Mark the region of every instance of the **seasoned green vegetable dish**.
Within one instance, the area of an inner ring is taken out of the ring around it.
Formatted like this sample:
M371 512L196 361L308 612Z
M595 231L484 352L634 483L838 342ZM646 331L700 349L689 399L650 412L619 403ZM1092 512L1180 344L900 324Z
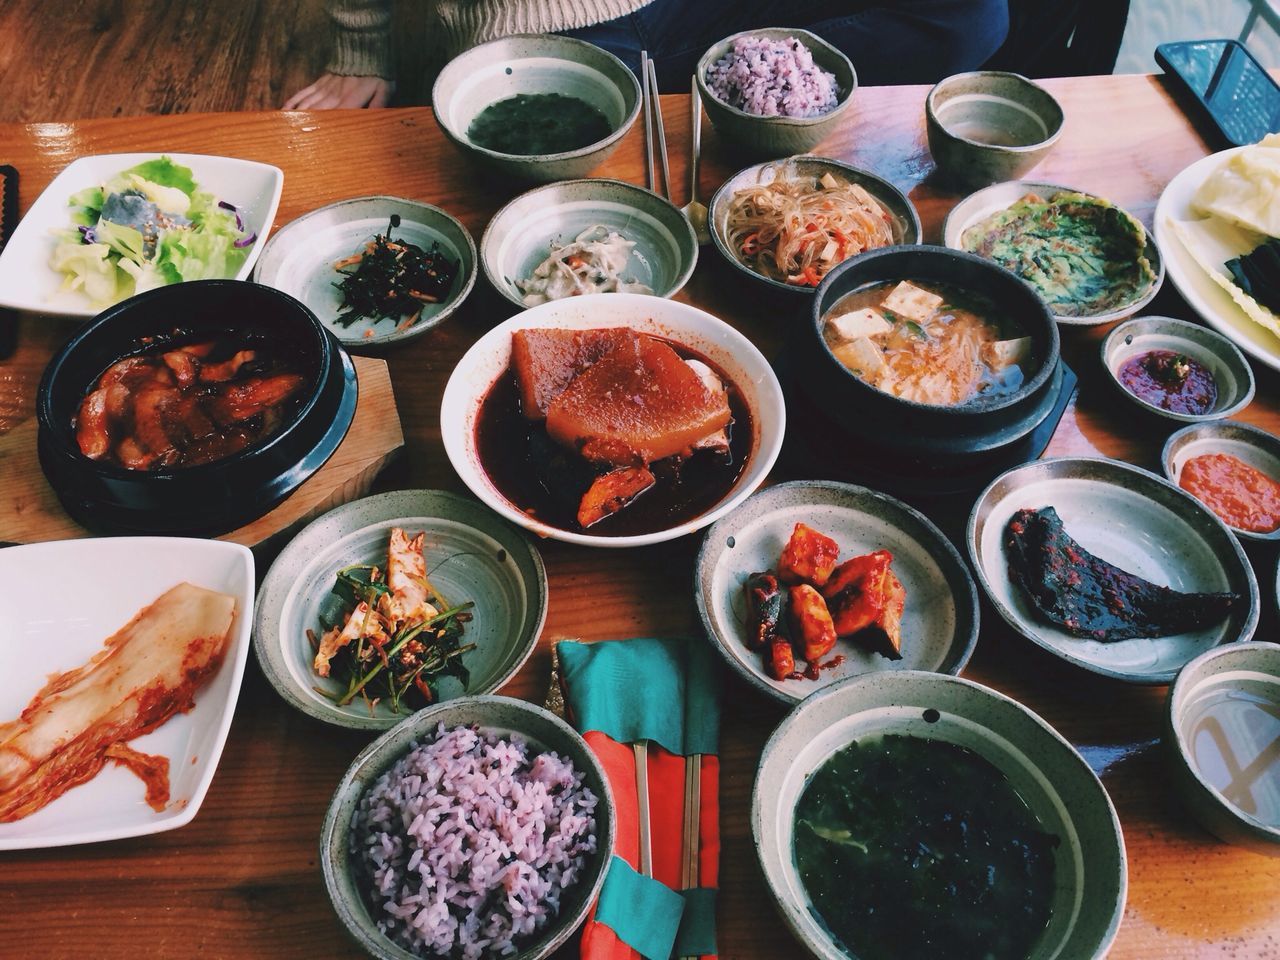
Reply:
M1012 271L1033 286L1057 316L1088 317L1108 313L1136 302L1148 292L1156 278L1146 254L1146 234L1141 224L1129 214L1103 199L1063 190L1046 199L1032 193L965 231L960 241L963 249L988 258Z

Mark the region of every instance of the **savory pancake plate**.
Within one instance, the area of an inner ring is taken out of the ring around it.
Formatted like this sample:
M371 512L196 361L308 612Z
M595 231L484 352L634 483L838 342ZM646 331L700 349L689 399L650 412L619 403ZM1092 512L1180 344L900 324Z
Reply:
M789 705L841 679L886 670L920 670L957 674L965 667L978 638L977 590L959 554L935 524L907 505L887 495L862 487L830 481L797 481L772 486L754 495L709 528L698 557L693 588L702 623L714 646L732 668L756 688ZM839 640L830 655L845 658L836 666L822 669L817 680L802 678L775 681L764 668L764 652L751 650L746 644L747 614L743 585L751 574L777 567L779 555L799 521L839 542L841 560L883 549L893 553L892 569L906 591L901 630L903 658L894 662L852 640Z
M24 818L0 824L0 850L51 847L145 835L183 826L194 818L212 781L231 723L248 654L254 597L254 562L249 548L223 541L161 537L122 537L56 541L0 549L0 613L7 628L0 635L0 724L16 719L51 675L79 667L104 648L103 643L164 592L184 581L234 596L236 611L223 661L208 683L196 690L191 712L175 714L154 731L127 742L136 750L169 758L170 799L162 813L147 805L143 780L111 760L94 776Z
M1197 215L1191 209L1191 199L1206 178L1234 155L1248 148L1240 147L1207 156L1187 167L1171 180L1160 196L1154 216L1154 233L1166 257L1169 278L1179 292L1206 323L1227 337L1253 358L1274 369L1280 370L1280 337L1251 319L1226 291L1211 279L1176 234L1170 222L1195 219Z
M1066 186L1034 181L1009 181L981 189L964 199L951 210L943 223L943 242L945 246L960 250L968 249L962 241L968 230L1031 194L1046 200L1061 192L1080 194L1091 201L1120 209L1103 198ZM1055 319L1059 324L1071 326L1087 326L1100 325L1135 314L1153 299L1163 283L1165 272L1164 262L1156 242L1144 227L1145 245L1141 253L1148 261L1153 278L1145 287L1108 309L1074 315L1055 313Z
M1251 639L1258 622L1258 587L1251 566L1230 530L1197 500L1166 481L1140 468L1108 459L1064 458L1036 461L1001 474L978 498L968 522L967 545L977 578L999 613L1013 629L1054 655L1093 672L1134 683L1168 684L1187 661L1219 644ZM1043 619L1011 578L1004 540L1007 524L1018 510L1054 506L1069 536L1097 557L1141 578L1180 592L1235 592L1242 598L1223 620L1203 629L1176 635L1105 642L1077 637Z

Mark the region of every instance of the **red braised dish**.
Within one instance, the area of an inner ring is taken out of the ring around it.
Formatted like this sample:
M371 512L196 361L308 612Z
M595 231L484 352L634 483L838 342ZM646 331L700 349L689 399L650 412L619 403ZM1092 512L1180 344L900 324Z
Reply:
M1217 386L1212 373L1196 360L1183 354L1168 350L1153 350L1129 358L1119 369L1118 378L1123 386L1140 399L1162 409L1178 414L1199 415L1212 411L1217 399Z
M207 464L226 458L276 434L304 400L306 379L300 367L275 347L231 333L190 339L179 332L139 354L120 359L100 375L82 401L73 422L78 447L85 456L133 470L160 470Z
M1184 462L1179 475L1179 485L1205 504L1227 524L1241 530L1260 533L1272 532L1280 526L1280 483L1236 457L1226 453L1202 454Z

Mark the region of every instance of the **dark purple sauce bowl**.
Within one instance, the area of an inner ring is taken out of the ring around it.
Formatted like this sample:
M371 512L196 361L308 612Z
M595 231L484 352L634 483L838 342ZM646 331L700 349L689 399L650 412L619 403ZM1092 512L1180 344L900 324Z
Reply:
M352 359L309 309L294 298L272 288L244 281L207 280L181 283L148 291L111 307L98 315L62 346L47 365L37 393L38 455L44 474L70 517L96 533L157 534L212 536L231 531L266 514L321 468L342 442L354 416L358 389ZM244 333L289 355L307 377L302 399L288 421L273 434L226 458L201 465L159 470L133 470L82 454L72 427L83 397L111 363L149 349L143 338L169 335L176 327L194 334Z

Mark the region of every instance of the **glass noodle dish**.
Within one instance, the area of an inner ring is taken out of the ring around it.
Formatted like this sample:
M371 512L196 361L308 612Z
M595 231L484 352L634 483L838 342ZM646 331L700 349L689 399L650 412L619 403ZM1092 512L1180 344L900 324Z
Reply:
M729 201L725 233L731 251L748 267L770 280L803 287L816 287L830 270L851 256L895 244L894 221L889 211L868 190L829 171L817 177L795 175L785 163L773 166L773 179L736 190Z
M524 304L530 307L567 297L599 293L621 292L653 295L653 288L624 274L637 243L602 225L592 225L580 233L569 243L552 243L549 256L537 266L529 277L514 282L522 294Z
M1032 355L1032 340L1010 324L987 298L945 283L905 280L872 282L841 298L823 320L823 337L835 358L861 380L887 393L917 403L941 406L957 406L981 397L1014 393L1025 381Z

